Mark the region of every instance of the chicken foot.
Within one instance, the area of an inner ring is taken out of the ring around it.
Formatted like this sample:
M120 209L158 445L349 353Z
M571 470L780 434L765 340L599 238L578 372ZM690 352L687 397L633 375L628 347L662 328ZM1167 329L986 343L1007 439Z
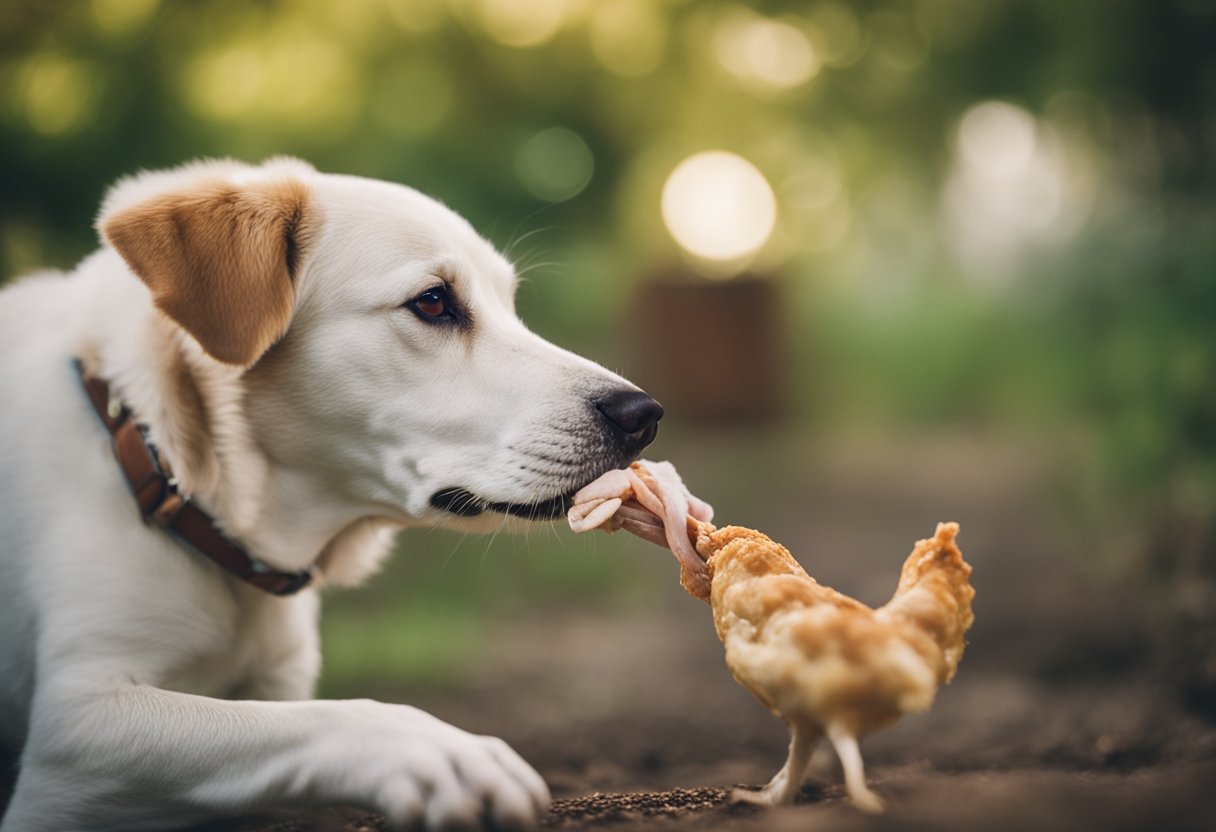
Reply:
M791 804L800 790L805 777L808 765L818 743L823 737L823 732L815 726L791 726L791 740L787 760L783 766L766 786L759 791L752 791L744 789L734 789L731 793L731 801L738 803L747 803L769 806Z
M824 732L815 727L792 727L789 754L785 763L768 784L760 790L734 789L730 796L733 802L770 806L787 805L793 803L806 777L806 773L819 741L824 737ZM859 810L872 814L881 814L885 807L883 800L866 785L864 766L857 740L850 732L838 726L828 728L827 736L844 770L846 791L854 804Z

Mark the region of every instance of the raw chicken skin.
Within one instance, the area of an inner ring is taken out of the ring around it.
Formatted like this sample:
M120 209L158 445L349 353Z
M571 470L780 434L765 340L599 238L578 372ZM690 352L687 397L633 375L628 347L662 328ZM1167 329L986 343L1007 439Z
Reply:
M690 594L708 601L710 584L706 566L691 543L686 527L689 518L707 522L714 516L712 506L694 496L687 490L673 465L668 462L643 461L636 462L628 469L610 471L578 492L568 513L568 522L574 532L581 533L598 527L609 532L622 528L650 542L670 548L680 563L680 583Z

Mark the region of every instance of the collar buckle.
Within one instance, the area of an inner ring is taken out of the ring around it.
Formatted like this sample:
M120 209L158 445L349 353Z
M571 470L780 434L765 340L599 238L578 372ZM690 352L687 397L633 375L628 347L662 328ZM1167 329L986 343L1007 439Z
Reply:
M279 596L285 596L294 594L307 586L313 581L317 573L316 566L311 566L306 569L300 570L289 575L289 579L280 587L273 591L273 594Z

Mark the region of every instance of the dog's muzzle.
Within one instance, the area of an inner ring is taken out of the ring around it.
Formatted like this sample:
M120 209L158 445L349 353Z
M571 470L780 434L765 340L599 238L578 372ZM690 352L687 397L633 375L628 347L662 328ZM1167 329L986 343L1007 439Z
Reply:
M656 437L659 422L664 412L659 402L640 390L630 389L610 394L591 403L595 410L602 416L610 450L603 458L591 462L578 478L585 485L613 468L629 466ZM554 496L530 502L494 501L484 499L465 487L451 486L435 492L429 500L431 507L462 517L475 517L490 511L533 520L551 520L562 516L569 508L578 487Z

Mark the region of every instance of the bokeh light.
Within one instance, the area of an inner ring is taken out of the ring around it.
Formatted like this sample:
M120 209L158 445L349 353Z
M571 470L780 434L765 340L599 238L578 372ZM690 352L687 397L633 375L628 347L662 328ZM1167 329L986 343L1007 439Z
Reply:
M1092 191L1087 156L1069 151L1065 137L1021 107L1002 101L986 101L970 107L959 121L955 138L956 156L943 190L944 223L948 245L973 278L1002 281L1021 271L1025 255L1069 239L1079 230L1088 215Z
M500 43L511 47L522 48L539 46L553 38L562 27L566 11L566 0L480 0L479 7L481 21L488 35Z
M865 52L867 41L865 33L857 16L849 6L830 0L813 7L808 13L812 34L812 42L823 63L833 67L846 67L857 63Z
M715 50L719 60L726 69L749 89L761 91L776 91L793 89L807 83L819 70L819 61L808 38L800 29L788 22L772 19L746 12L741 12L724 20L719 27L715 41Z
M663 59L667 38L667 22L661 11L655 5L644 0L607 0L595 4L590 16L588 33L594 57L609 71L623 77L636 77L645 75L656 69Z
M26 122L34 131L45 136L65 135L81 130L96 114L100 95L100 79L96 68L83 61L54 53L44 53L31 60L21 69L17 84Z
M94 21L101 30L114 35L124 34L139 28L148 22L155 14L160 4L160 0L91 0L90 9Z
M329 36L316 28L288 19L263 34L233 38L223 47L201 51L184 66L180 82L187 105L204 118L230 122L245 119L257 120L272 130L292 132L306 126L316 138L332 138L343 135L350 122L361 111L365 86L357 76L358 63Z
M257 98L263 67L262 60L255 49L243 45L203 53L192 62L187 71L184 82L187 102L201 115L209 118L225 120L239 118L251 109Z
M552 127L536 133L521 146L515 157L515 170L521 182L534 196L549 202L559 202L572 198L584 190L591 180L594 170L594 156L584 139L572 130L562 127Z
M741 156L725 151L705 151L687 158L672 171L663 188L661 202L662 216L671 235L684 250L698 258L724 264L744 261L756 253L770 237L776 223L777 205L773 190L761 172Z
M1001 179L1020 177L1026 173L1034 158L1036 147L1036 123L1034 117L1021 108L1002 101L988 101L970 108L961 119L958 130L958 145L964 159L988 177Z

